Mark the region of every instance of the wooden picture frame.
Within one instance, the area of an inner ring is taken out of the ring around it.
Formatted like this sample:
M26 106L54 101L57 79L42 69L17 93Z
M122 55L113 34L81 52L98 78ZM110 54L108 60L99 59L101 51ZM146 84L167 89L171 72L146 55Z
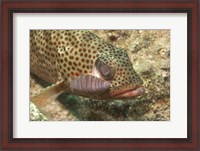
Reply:
M23 1L19 0L17 1L12 0L8 1L3 1L1 4L2 11L1 22L1 95L1 150L19 150L23 149L27 150L34 149L52 149L57 150L66 149L70 150L75 149L89 150L100 149L104 150L108 149L131 150L138 150L142 149L149 150L196 150L200 150L199 133L200 126L199 123L199 116L200 114L198 98L199 86L199 68L198 64L199 60L199 2L198 0L179 0L169 1L165 0L161 1L156 0L130 1L92 1L88 0L78 1L41 1ZM187 13L187 32L188 36L187 41L187 50L188 54L187 59L187 82L188 86L187 99L187 115L188 119L187 128L187 138L13 138L13 29L13 13L49 13L75 13L79 12L92 13L104 13L102 12L111 13L158 13Z

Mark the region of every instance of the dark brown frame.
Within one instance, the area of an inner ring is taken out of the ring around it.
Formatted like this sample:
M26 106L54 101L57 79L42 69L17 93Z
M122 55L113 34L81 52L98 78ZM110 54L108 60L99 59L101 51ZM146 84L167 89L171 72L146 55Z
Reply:
M36 1L20 0L16 1L12 0L4 0L1 4L1 13L2 11L1 20L1 64L1 92L1 103L1 140L0 138L1 145L0 150L21 150L52 149L56 150L67 149L71 150L74 149L92 150L97 149L106 150L110 149L129 150L144 150L191 150L195 151L200 150L199 132L200 128L199 118L200 112L198 98L199 72L199 65L198 67L199 57L198 46L199 38L198 34L199 32L199 7L200 5L198 0L131 0L127 1L119 0L113 1L109 0L105 1L76 0L63 1L59 0L55 1L47 0L34 0ZM13 50L12 37L13 31L12 24L13 26L12 19L13 13L21 13L23 12L27 13L34 12L36 13L41 12L98 12L98 13L105 12L126 12L161 13L187 13L188 17L188 80L188 98L188 133L187 138L170 138L166 139L162 138L156 139L150 138L146 138L139 139L135 138L123 139L113 139L115 138L103 139L94 138L86 139L53 139L47 138L43 139L21 138L19 139L13 138L13 115L13 106L12 102L13 98L12 94L13 90L12 83L13 73Z

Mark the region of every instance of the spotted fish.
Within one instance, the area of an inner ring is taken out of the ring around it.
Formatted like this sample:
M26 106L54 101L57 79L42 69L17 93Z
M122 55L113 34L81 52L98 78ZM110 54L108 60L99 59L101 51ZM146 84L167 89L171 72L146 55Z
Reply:
M117 48L110 44L105 42L97 36L89 31L85 30L30 30L30 62L31 72L43 79L53 84L52 85L39 93L31 97L31 100L37 104L41 104L45 102L46 99L56 97L65 91L71 93L90 98L99 99L122 99L133 98L142 94L144 90L142 87L143 82L133 68L126 51L121 48Z

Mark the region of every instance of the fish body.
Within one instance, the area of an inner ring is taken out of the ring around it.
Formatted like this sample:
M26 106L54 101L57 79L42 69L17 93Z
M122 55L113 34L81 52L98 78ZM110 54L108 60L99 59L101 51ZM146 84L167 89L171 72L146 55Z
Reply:
M133 98L143 93L142 80L133 68L126 51L121 48L114 47L114 46L101 40L99 37L89 31L85 30L30 30L30 62L31 72L35 74L41 78L53 84L57 83L61 83L62 87L64 88L62 92L63 92L65 88L67 92L72 93L86 97L98 99L115 99L117 98L122 99ZM60 84L56 84L56 88L58 88ZM63 82L65 85L67 86L63 86ZM52 93L52 87L51 90Z

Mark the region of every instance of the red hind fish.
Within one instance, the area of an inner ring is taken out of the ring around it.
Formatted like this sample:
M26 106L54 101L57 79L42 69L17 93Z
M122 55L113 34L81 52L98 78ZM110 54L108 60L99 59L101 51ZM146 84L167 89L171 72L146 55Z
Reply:
M142 87L143 82L139 76L134 70L127 54L126 51L121 48L117 48L105 42L94 34L86 30L30 30L30 56L31 72L44 80L45 80L51 83L53 85L32 96L31 97L31 101L37 105L44 105L48 103L48 99L57 97L59 95L64 92L72 93L78 95L90 98L99 99L124 99L133 98L140 95L145 91Z

